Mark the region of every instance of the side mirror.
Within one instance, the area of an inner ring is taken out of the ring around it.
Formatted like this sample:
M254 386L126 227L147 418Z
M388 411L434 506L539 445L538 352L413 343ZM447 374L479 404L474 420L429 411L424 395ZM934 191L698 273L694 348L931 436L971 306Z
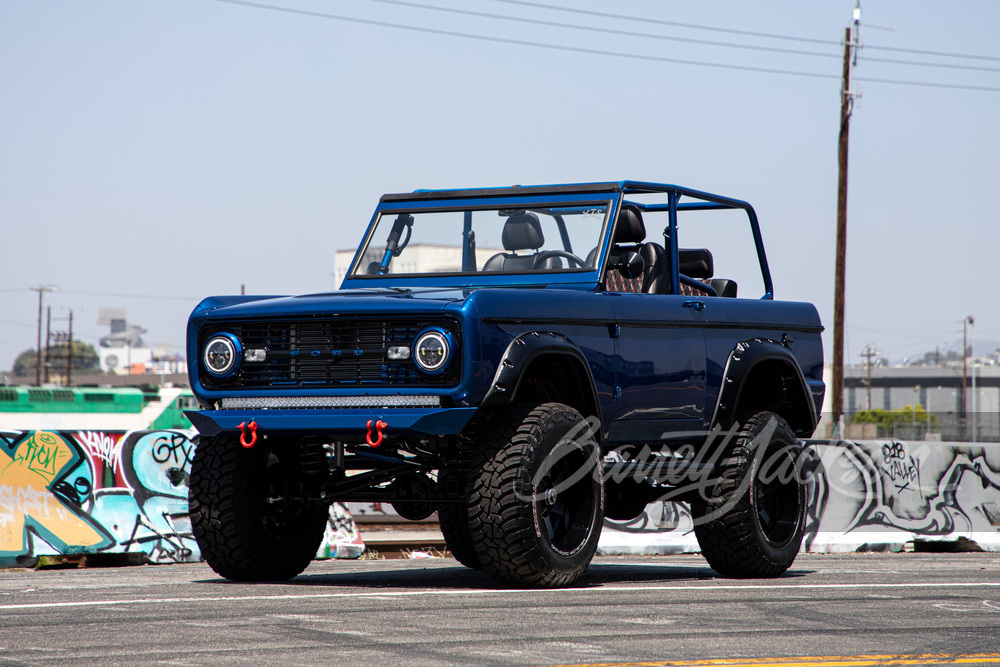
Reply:
M643 274L645 267L645 263L639 252L629 251L622 254L614 268L629 279L634 279L638 278Z

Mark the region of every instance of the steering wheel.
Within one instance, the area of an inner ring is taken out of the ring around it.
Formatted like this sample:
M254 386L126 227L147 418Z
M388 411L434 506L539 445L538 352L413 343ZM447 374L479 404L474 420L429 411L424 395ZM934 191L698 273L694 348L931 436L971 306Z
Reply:
M534 256L533 268L537 268L546 260L552 257L560 257L565 258L571 262L582 268L587 266L587 262L571 252L559 250L549 250L541 252Z

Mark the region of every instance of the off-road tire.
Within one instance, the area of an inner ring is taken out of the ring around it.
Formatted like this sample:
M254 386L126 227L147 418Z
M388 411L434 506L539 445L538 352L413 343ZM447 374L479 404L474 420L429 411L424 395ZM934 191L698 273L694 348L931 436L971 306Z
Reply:
M703 554L712 568L724 576L742 578L778 577L791 566L800 548L806 516L806 491L800 463L801 445L784 419L774 413L760 412L748 418L734 439L721 454L713 475L714 482L706 491L707 498L699 496L691 502L695 524L695 533Z
M204 559L220 576L237 581L285 581L301 573L315 556L325 533L329 510L322 505L305 503L301 498L300 450L296 443L261 439L250 450L241 446L236 436L225 434L200 439L192 465L189 489L189 503L192 529Z
M479 442L482 456L469 475L469 527L475 553L484 571L503 583L518 586L551 588L571 585L583 574L594 556L603 522L603 483L599 448L581 415L571 407L558 403L510 405L489 414Z

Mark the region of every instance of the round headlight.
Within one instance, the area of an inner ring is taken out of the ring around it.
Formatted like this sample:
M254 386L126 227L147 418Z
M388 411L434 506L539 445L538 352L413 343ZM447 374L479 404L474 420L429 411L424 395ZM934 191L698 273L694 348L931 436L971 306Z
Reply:
M417 338L413 347L413 358L419 368L424 372L430 374L435 374L443 372L447 366L452 350L451 335L443 330L431 329L421 333Z
M215 376L224 377L233 373L239 358L240 348L238 339L231 335L221 334L210 339L204 347L203 358L204 366L207 371Z

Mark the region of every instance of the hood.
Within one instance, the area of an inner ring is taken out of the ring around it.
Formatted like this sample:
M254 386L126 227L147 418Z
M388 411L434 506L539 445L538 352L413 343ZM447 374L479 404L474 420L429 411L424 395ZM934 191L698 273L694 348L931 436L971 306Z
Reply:
M464 302L470 294L470 290L433 288L419 289L384 288L380 289L361 289L296 296L220 296L206 298L197 306L192 314L206 320L227 319L252 319L264 317L292 317L326 315L382 315L396 313L438 314L451 304Z

